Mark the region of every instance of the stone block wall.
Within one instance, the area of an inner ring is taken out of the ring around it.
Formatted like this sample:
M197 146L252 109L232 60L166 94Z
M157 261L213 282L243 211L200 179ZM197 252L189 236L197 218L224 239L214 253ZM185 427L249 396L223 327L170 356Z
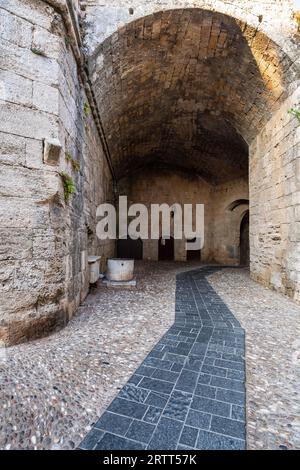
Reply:
M240 179L236 179L230 182L221 184L214 188L212 205L214 209L214 221L212 233L214 248L214 258L218 263L232 265L239 264L240 258L240 227L243 216L249 208L249 196L248 181L245 177ZM237 205L235 206L235 201Z
M0 1L0 207L0 231L1 235L0 252L0 343L6 345L13 344L47 334L55 328L65 325L87 293L89 284L87 255L94 254L110 255L114 249L111 243L100 245L95 235L96 215L96 206L111 196L111 176L105 160L101 144L83 87L79 80L77 65L61 15L47 3L39 0ZM76 189L69 201L65 202L63 182L59 172L64 172L72 178Z
M128 195L128 205L136 203L145 204L148 209L148 213L151 214L151 204L161 204L165 203L170 206L176 203L183 204L205 204L205 246L202 253L202 259L206 260L210 258L211 246L210 248L211 215L209 207L210 201L211 186L202 179L196 176L170 171L166 169L147 169L147 170L133 175L120 181L119 188L120 194ZM149 230L149 240L143 242L143 255L145 259L158 260L158 240L151 240ZM186 261L185 241L178 240L174 240L175 259L178 261ZM160 223L160 236L163 236L161 224Z
M293 11L297 9L295 2L298 0L250 0L232 0L229 2L221 0L106 0L96 1L94 0L86 0L86 36L85 45L91 54L99 44L119 29L133 21L153 14L157 12L175 9L200 8L220 12L246 22L250 25L258 28L258 30L264 30L272 39L276 39L279 45L283 45L291 32L287 25L291 18Z
M296 300L300 301L300 228L300 182L299 177L300 165L300 121L287 112L292 108L299 109L300 99L300 88L298 88L286 101L263 129L251 146L250 151L250 217L251 269L252 277L269 287L276 289L290 296Z
M205 224L205 243L201 255L201 262L217 262L223 264L239 264L240 225L243 214L248 209L248 205L239 205L235 210L230 210L229 206L236 200L249 199L247 178L232 181L215 186L209 184L199 177L188 174L162 169L156 170L148 169L120 181L119 188L120 194L128 196L128 204L141 203L147 206L149 215L151 204L161 204L166 203L170 206L175 203L184 204L204 204ZM143 241L143 255L144 259L158 260L158 241L150 239ZM175 261L186 261L185 240L174 240Z

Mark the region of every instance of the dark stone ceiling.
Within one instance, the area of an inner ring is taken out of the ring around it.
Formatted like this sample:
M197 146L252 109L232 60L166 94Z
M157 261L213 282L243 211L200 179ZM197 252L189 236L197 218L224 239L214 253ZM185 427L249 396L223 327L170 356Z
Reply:
M198 174L211 183L216 184L248 175L248 144L262 128L270 115L285 97L291 62L272 41L256 30L225 15L197 9L187 9L158 13L133 22L114 34L101 45L89 63L90 74L115 172L118 179L133 171L159 162Z

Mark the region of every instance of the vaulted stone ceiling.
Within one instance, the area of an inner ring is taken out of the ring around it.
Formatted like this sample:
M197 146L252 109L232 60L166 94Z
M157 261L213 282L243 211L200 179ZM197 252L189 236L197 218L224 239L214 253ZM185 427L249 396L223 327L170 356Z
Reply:
M150 164L162 164L190 171L215 184L246 175L248 170L248 145L280 102L286 97L288 78L293 79L292 64L279 48L262 33L228 16L197 9L187 9L158 13L133 22L115 33L100 46L89 62L90 74L115 172L118 178Z

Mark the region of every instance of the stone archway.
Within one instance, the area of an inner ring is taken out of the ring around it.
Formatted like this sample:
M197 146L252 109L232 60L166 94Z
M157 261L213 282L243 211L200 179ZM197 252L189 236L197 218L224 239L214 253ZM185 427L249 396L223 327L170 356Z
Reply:
M82 4L83 15L85 19L84 29L86 33L85 40L85 46L90 56L99 45L112 35L117 35L118 30L139 19L148 18L154 14L162 12L166 13L172 10L182 12L186 9L202 9L230 16L238 21L245 23L256 30L263 31L269 36L271 40L276 42L285 53L296 59L298 50L291 44L291 34L297 30L299 19L299 12L294 12L299 9L296 0L288 0L284 2L278 2L278 0L251 0L251 11L247 4L247 0L234 0L230 2L211 0L137 0L102 0L100 4L91 0ZM281 25L290 21L290 29L284 28ZM280 17L283 23L277 21Z
M299 75L293 48L286 53L281 39L269 31L265 24L260 28L243 12L219 12L197 8L155 10L152 14L125 19L126 25L111 34L102 35L103 42L90 50L89 71L96 101L100 114L117 180L130 178L133 173L148 172L148 168L165 167L175 172L186 172L195 175L211 187L210 194L214 194L215 207L210 207L209 212L221 213L222 198L227 197L234 201L236 181L244 181L245 190L237 195L236 199L247 199L248 167L250 153L250 199L251 215L250 222L251 254L251 273L254 278L273 287L273 276L282 280L280 289L296 297L298 288L293 279L298 267L289 265L277 249L277 261L265 247L269 240L261 244L261 233L267 225L276 239L280 233L282 246L291 253L297 248L286 234L287 222L292 229L293 221L284 213L278 223L278 213L271 203L270 189L266 180L271 177L274 187L279 190L281 179L287 170L283 165L279 172L275 162L282 135L288 131L291 118L287 110L297 102ZM232 245L217 246L219 242L208 237L210 244L203 258L238 259L238 251L232 250ZM293 138L289 137L284 152L289 155L293 146ZM269 202L269 214L265 210L265 204ZM293 120L293 133L297 126ZM283 189L278 196L284 198ZM263 163L268 160L268 170Z
M196 261L200 262L201 260L201 250L199 249L196 250L192 249L187 249L186 252L186 257L187 261ZM192 238L187 240L187 243L194 243L196 242L196 238Z

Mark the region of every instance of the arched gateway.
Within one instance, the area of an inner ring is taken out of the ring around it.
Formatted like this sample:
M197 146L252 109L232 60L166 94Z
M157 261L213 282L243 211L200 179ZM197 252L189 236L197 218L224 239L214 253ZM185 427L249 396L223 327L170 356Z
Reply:
M295 113L288 110L299 108L299 59L297 54L298 26L293 16L293 2L253 1L250 14L246 1L171 1L159 2L128 1L71 2L31 0L35 8L24 10L21 16L30 18L31 26L19 40L12 27L2 46L3 66L14 78L12 87L1 85L1 128L4 152L1 226L3 245L2 287L3 291L0 337L4 345L13 344L45 334L68 321L87 294L89 285L88 255L102 254L102 262L115 251L114 241L101 242L96 235L96 208L102 202L114 199L118 193L127 195L131 202L156 203L203 203L205 207L205 241L200 260L239 265L239 240L232 236L229 206L232 202L250 200L250 269L253 278L299 300L300 285L299 242L299 122ZM158 242L152 239L143 241L143 258L158 259ZM185 241L174 240L175 260L186 260ZM19 13L7 6L5 13L7 20L21 21Z

